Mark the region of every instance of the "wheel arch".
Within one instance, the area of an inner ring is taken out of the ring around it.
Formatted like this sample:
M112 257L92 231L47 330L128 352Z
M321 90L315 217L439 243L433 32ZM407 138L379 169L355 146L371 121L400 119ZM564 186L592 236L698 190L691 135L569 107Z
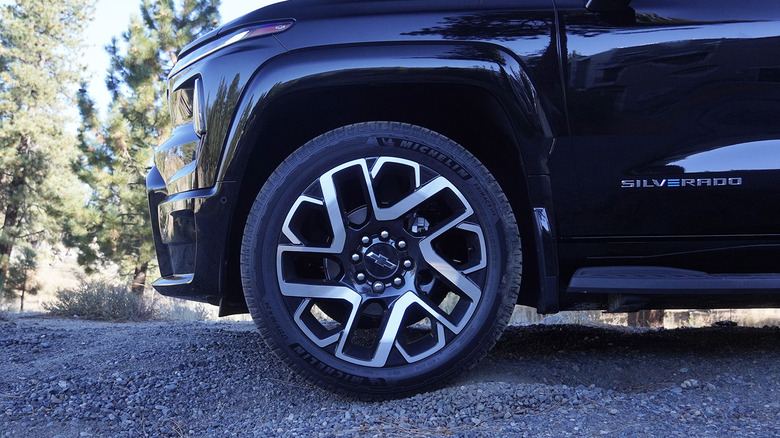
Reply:
M494 46L483 44L456 45L435 44L407 46L346 47L307 51L282 56L268 63L250 82L235 115L218 175L219 181L236 181L239 187L226 250L226 268L222 284L228 302L244 301L238 271L241 240L246 219L256 195L270 174L291 152L316 136L345 125L378 120L402 122L424 127L451 138L475 155L493 174L507 195L517 218L525 248L521 303L536 307L539 302L539 245L535 245L534 211L529 193L528 175L547 173L546 157L553 138L541 98L532 85L532 79L518 61Z

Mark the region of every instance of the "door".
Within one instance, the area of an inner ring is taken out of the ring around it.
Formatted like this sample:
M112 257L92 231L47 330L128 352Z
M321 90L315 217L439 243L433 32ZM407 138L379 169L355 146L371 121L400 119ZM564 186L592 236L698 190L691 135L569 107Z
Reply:
M559 234L567 238L628 237L655 238L749 236L759 239L780 235L780 3L775 0L633 0L626 9L624 0L590 1L603 9L602 14L585 10L579 1L558 1L566 37L562 39L563 67L571 137L562 140L557 154L576 155L576 188L571 175L555 175Z

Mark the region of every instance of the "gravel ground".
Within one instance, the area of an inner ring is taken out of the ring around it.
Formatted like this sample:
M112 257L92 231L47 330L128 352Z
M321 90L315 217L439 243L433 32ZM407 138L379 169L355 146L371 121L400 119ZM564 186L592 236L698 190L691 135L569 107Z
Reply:
M697 329L649 330L573 325L535 325L510 328L490 355L473 370L448 387L409 398L382 402L364 402L341 398L313 387L287 370L267 349L250 322L103 323L74 320L19 317L0 323L0 437L58 437L343 436L691 436L780 436L780 329L721 326Z

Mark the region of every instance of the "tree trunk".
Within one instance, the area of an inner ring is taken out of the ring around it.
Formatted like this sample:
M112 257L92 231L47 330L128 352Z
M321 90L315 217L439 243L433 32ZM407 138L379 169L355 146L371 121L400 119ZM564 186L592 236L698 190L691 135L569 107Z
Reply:
M2 207L4 214L4 220L2 230L0 230L0 292L3 288L8 271L10 263L10 258L18 233L18 227L20 222L24 197L21 192L27 183L27 178L28 170L27 166L22 166L16 169L16 171L10 185L7 190L7 204ZM27 135L22 135L20 141L17 152L23 156L29 155L31 150L31 138Z
M17 229L19 222L22 202L20 196L17 196L17 191L21 189L24 184L24 171L16 175L12 181L8 191L9 195L8 202L5 207L5 213L2 231L0 231L0 290L2 290L4 282L8 272L11 254L16 240Z
M627 318L627 325L633 327L663 327L664 315L664 310L660 309L654 309L652 310L644 310L636 312L628 313Z
M27 288L28 273L25 269L24 274L24 278L20 301L20 313L23 313L24 309L24 301L25 295Z
M146 262L141 265L136 267L134 273L133 279L131 287L132 292L137 295L143 295L145 288L146 280L146 276L148 268L148 262Z

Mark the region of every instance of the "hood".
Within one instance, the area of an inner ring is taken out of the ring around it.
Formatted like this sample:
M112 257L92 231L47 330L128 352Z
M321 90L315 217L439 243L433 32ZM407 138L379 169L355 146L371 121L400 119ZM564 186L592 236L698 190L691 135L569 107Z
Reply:
M225 24L220 27L201 36L183 48L179 54L179 59L197 48L238 28L254 24L287 19L292 20L303 20L311 18L322 18L421 12L459 10L475 10L495 8L495 6L516 4L517 0L403 0L287 0L255 10Z

